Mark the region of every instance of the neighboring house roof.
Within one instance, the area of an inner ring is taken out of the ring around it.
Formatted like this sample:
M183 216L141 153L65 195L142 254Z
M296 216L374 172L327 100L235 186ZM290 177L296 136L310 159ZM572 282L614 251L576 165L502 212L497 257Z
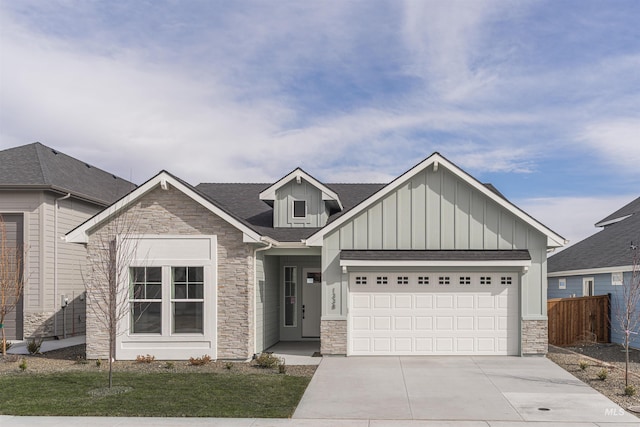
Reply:
M131 191L136 186L128 181L37 142L0 151L0 189L23 190L48 190L60 193L70 193L74 197L90 201L103 206L109 205Z
M243 232L243 240L247 242L261 242L261 235L241 221L235 216L194 187L166 171L161 172L110 206L70 231L65 237L67 242L78 243L88 243L88 237L91 230L108 219L132 204L151 191L159 187L163 189L167 189L172 186L227 222L238 229Z
M575 244L560 252L549 257L547 269L550 276L557 276L575 274L593 274L599 272L624 271L629 270L632 264L633 251L631 249L631 243L637 246L640 242L640 197L596 224L597 227L604 223L609 225L604 226L601 231Z
M343 212L341 216L308 238L306 243L311 246L320 246L324 236L369 207L397 189L401 185L428 167L433 167L435 171L440 166L444 167L470 186L508 211L547 237L547 246L550 248L563 246L566 242L564 238L530 216L509 201L493 188L481 183L461 169L436 152L394 180L347 212Z

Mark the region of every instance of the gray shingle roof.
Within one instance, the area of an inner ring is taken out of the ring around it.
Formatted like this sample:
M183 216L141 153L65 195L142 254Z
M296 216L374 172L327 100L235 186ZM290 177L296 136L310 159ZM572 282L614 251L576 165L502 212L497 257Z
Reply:
M342 250L340 254L340 260L352 260L361 261L365 260L410 261L519 261L525 261L532 260L528 250Z
M630 248L632 240L635 244L640 243L640 207L639 198L632 202L606 218L602 222L628 215L632 215L621 221L606 226L599 232L548 258L548 273L557 272L632 265L632 252Z
M62 193L70 193L74 196L105 206L114 202L136 187L130 182L37 142L30 144L0 151L0 189L39 189L56 191Z
M319 230L318 228L273 228L273 209L258 197L261 192L272 184L258 183L201 183L194 188L217 205L234 216L259 233L280 241L297 242L310 236ZM384 186L384 184L325 184L338 194L344 207L345 211L356 205ZM340 214L334 214L330 219Z
M638 198L629 203L605 218L601 220L596 223L597 225L603 223L604 223L618 219L635 213L640 213L640 196Z

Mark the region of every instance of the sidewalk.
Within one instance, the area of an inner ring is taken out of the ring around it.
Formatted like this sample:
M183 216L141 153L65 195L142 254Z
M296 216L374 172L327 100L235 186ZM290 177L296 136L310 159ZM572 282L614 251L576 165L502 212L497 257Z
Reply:
M40 350L42 353L50 351L73 346L83 344L85 344L85 336L83 335L57 340L47 340L43 341ZM27 341L25 341L13 344L11 348L6 352L9 354L28 355L29 353L27 349Z

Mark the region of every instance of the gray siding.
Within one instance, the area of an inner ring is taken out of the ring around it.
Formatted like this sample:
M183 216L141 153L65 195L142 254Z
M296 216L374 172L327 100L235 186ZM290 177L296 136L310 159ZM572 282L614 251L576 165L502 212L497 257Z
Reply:
M60 195L38 191L0 191L0 212L20 213L24 215L24 238L26 251L25 268L25 285L23 299L24 337L63 335L60 302L60 295L67 294L71 303L67 309L67 332L79 334L84 332L85 313L84 304L79 298L84 290L81 273L81 267L86 261L86 251L82 246L65 243L59 238L103 208L83 201L71 199L60 201L60 208L58 212L58 293L54 296L55 258L55 201Z
M321 227L325 225L328 217L328 210L323 200L321 191L303 179L299 185L294 180L284 185L276 191L276 199L274 202L274 227ZM306 218L293 218L293 200L306 200L307 214Z
M329 318L346 318L346 280L339 265L339 254L341 249L408 249L423 250L472 249L481 250L504 249L528 249L532 257L532 267L522 277L523 317L537 318L546 316L546 306L544 297L546 277L546 237L441 166L436 173L429 167L400 185L391 193L325 237L323 248L323 268L325 287L323 315ZM342 303L333 308L326 304L334 293L342 297Z
M269 256L265 256L263 252L258 252L256 262L256 276L257 282L256 305L256 352L260 352L270 347L279 341L279 318L280 304L279 271L279 261L277 257Z

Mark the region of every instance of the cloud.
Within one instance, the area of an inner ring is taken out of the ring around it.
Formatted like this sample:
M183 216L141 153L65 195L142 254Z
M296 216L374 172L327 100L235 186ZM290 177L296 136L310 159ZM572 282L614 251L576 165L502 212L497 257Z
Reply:
M562 236L569 241L568 247L592 235L601 230L593 225L628 203L638 197L637 193L624 195L584 197L525 198L511 200L520 208Z
M610 165L615 168L621 168L635 175L640 174L640 116L636 117L621 118L603 121L587 125L583 132L579 135L578 139L586 144L596 151Z

